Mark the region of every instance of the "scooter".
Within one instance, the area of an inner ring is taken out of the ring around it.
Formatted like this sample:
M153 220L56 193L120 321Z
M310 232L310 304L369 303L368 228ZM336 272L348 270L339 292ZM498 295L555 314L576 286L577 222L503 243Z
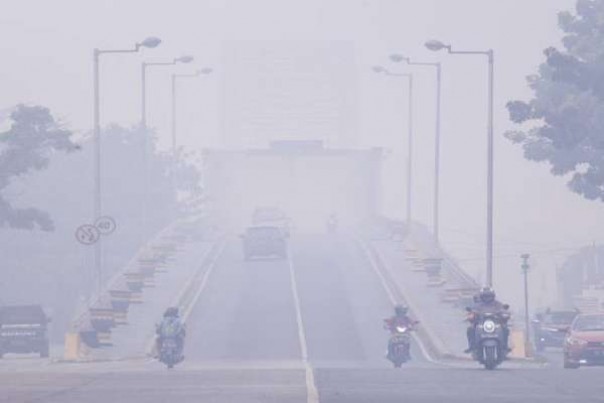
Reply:
M175 365L182 361L182 356L177 342L175 338L170 337L162 340L159 355L159 360L166 365L168 369L172 369Z
M508 352L505 343L505 337L504 333L505 319L502 314L490 313L482 313L477 316L475 324L475 343L476 347L473 352L473 358L484 366L488 370L493 370L503 362L507 357Z
M397 326L389 341L389 353L387 358L392 362L395 368L399 368L411 358L410 353L410 328L405 326Z

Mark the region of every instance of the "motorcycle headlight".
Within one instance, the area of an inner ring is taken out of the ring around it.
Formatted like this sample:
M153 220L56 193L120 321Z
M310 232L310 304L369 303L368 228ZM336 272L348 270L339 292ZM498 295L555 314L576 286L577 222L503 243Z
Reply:
M496 329L496 325L494 321L490 320L486 320L483 324L483 330L487 333L493 333Z
M408 328L404 327L397 326L396 329L397 332L400 333L404 333L408 330L406 329Z

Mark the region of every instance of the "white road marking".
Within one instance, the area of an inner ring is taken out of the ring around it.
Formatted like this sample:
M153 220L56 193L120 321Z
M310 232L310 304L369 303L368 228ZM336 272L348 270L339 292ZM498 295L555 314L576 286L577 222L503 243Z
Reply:
M207 284L209 278L218 260L226 246L226 242L224 241L218 246L218 250L205 271L198 289L186 308L184 313L181 315L183 323L187 323L186 322ZM194 283L199 274L197 270L191 277L186 286L182 289L177 298L176 302L171 305L176 306L184 296L186 294L191 283ZM146 351L149 356L155 350L155 334L148 341ZM203 256L201 260L203 265L211 252L215 249L213 245Z
M301 310L297 284L291 251L288 247L288 266L290 274L291 285L295 308L301 354L302 361L305 369L306 375L307 403L319 403L319 396L317 387L315 381L313 370L308 358L308 350L304 325Z
M387 295L390 301L393 306L397 305L401 301L398 301L391 287L378 266L372 254L369 250L366 244L361 239L356 239L357 243L361 246L369 262L372 269L379 279L381 284ZM425 358L431 363L438 364L438 361L435 360L428 351L428 350L420 338L414 333L412 333L412 337L420 349Z
M212 260L209 264L207 270L205 271L199 287L182 316L184 323L188 319L193 309L196 305L198 300L205 288L208 282L208 280L214 269L218 260L222 254L226 246L226 242L222 241L224 242L218 247L218 250Z

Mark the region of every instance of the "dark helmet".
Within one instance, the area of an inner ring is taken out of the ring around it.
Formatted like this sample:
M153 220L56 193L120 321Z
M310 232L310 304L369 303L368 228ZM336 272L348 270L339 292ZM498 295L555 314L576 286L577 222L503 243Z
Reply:
M171 308L167 308L164 314L164 317L178 317L179 315L179 311L178 307L169 307Z
M491 287L483 287L480 292L479 297L481 302L486 303L491 303L495 301L496 295L494 291Z
M408 311L408 307L405 306L401 304L399 304L394 307L395 313L398 316L402 316L406 315Z

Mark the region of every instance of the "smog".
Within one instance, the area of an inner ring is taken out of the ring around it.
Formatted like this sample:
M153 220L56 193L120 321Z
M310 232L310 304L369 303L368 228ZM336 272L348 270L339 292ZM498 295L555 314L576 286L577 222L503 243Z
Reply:
M400 0L111 1L25 0L6 4L0 16L1 83L0 106L0 402L163 402L169 400L227 402L415 402L518 401L553 402L598 401L604 398L600 380L604 357L604 162L603 79L604 0Z

